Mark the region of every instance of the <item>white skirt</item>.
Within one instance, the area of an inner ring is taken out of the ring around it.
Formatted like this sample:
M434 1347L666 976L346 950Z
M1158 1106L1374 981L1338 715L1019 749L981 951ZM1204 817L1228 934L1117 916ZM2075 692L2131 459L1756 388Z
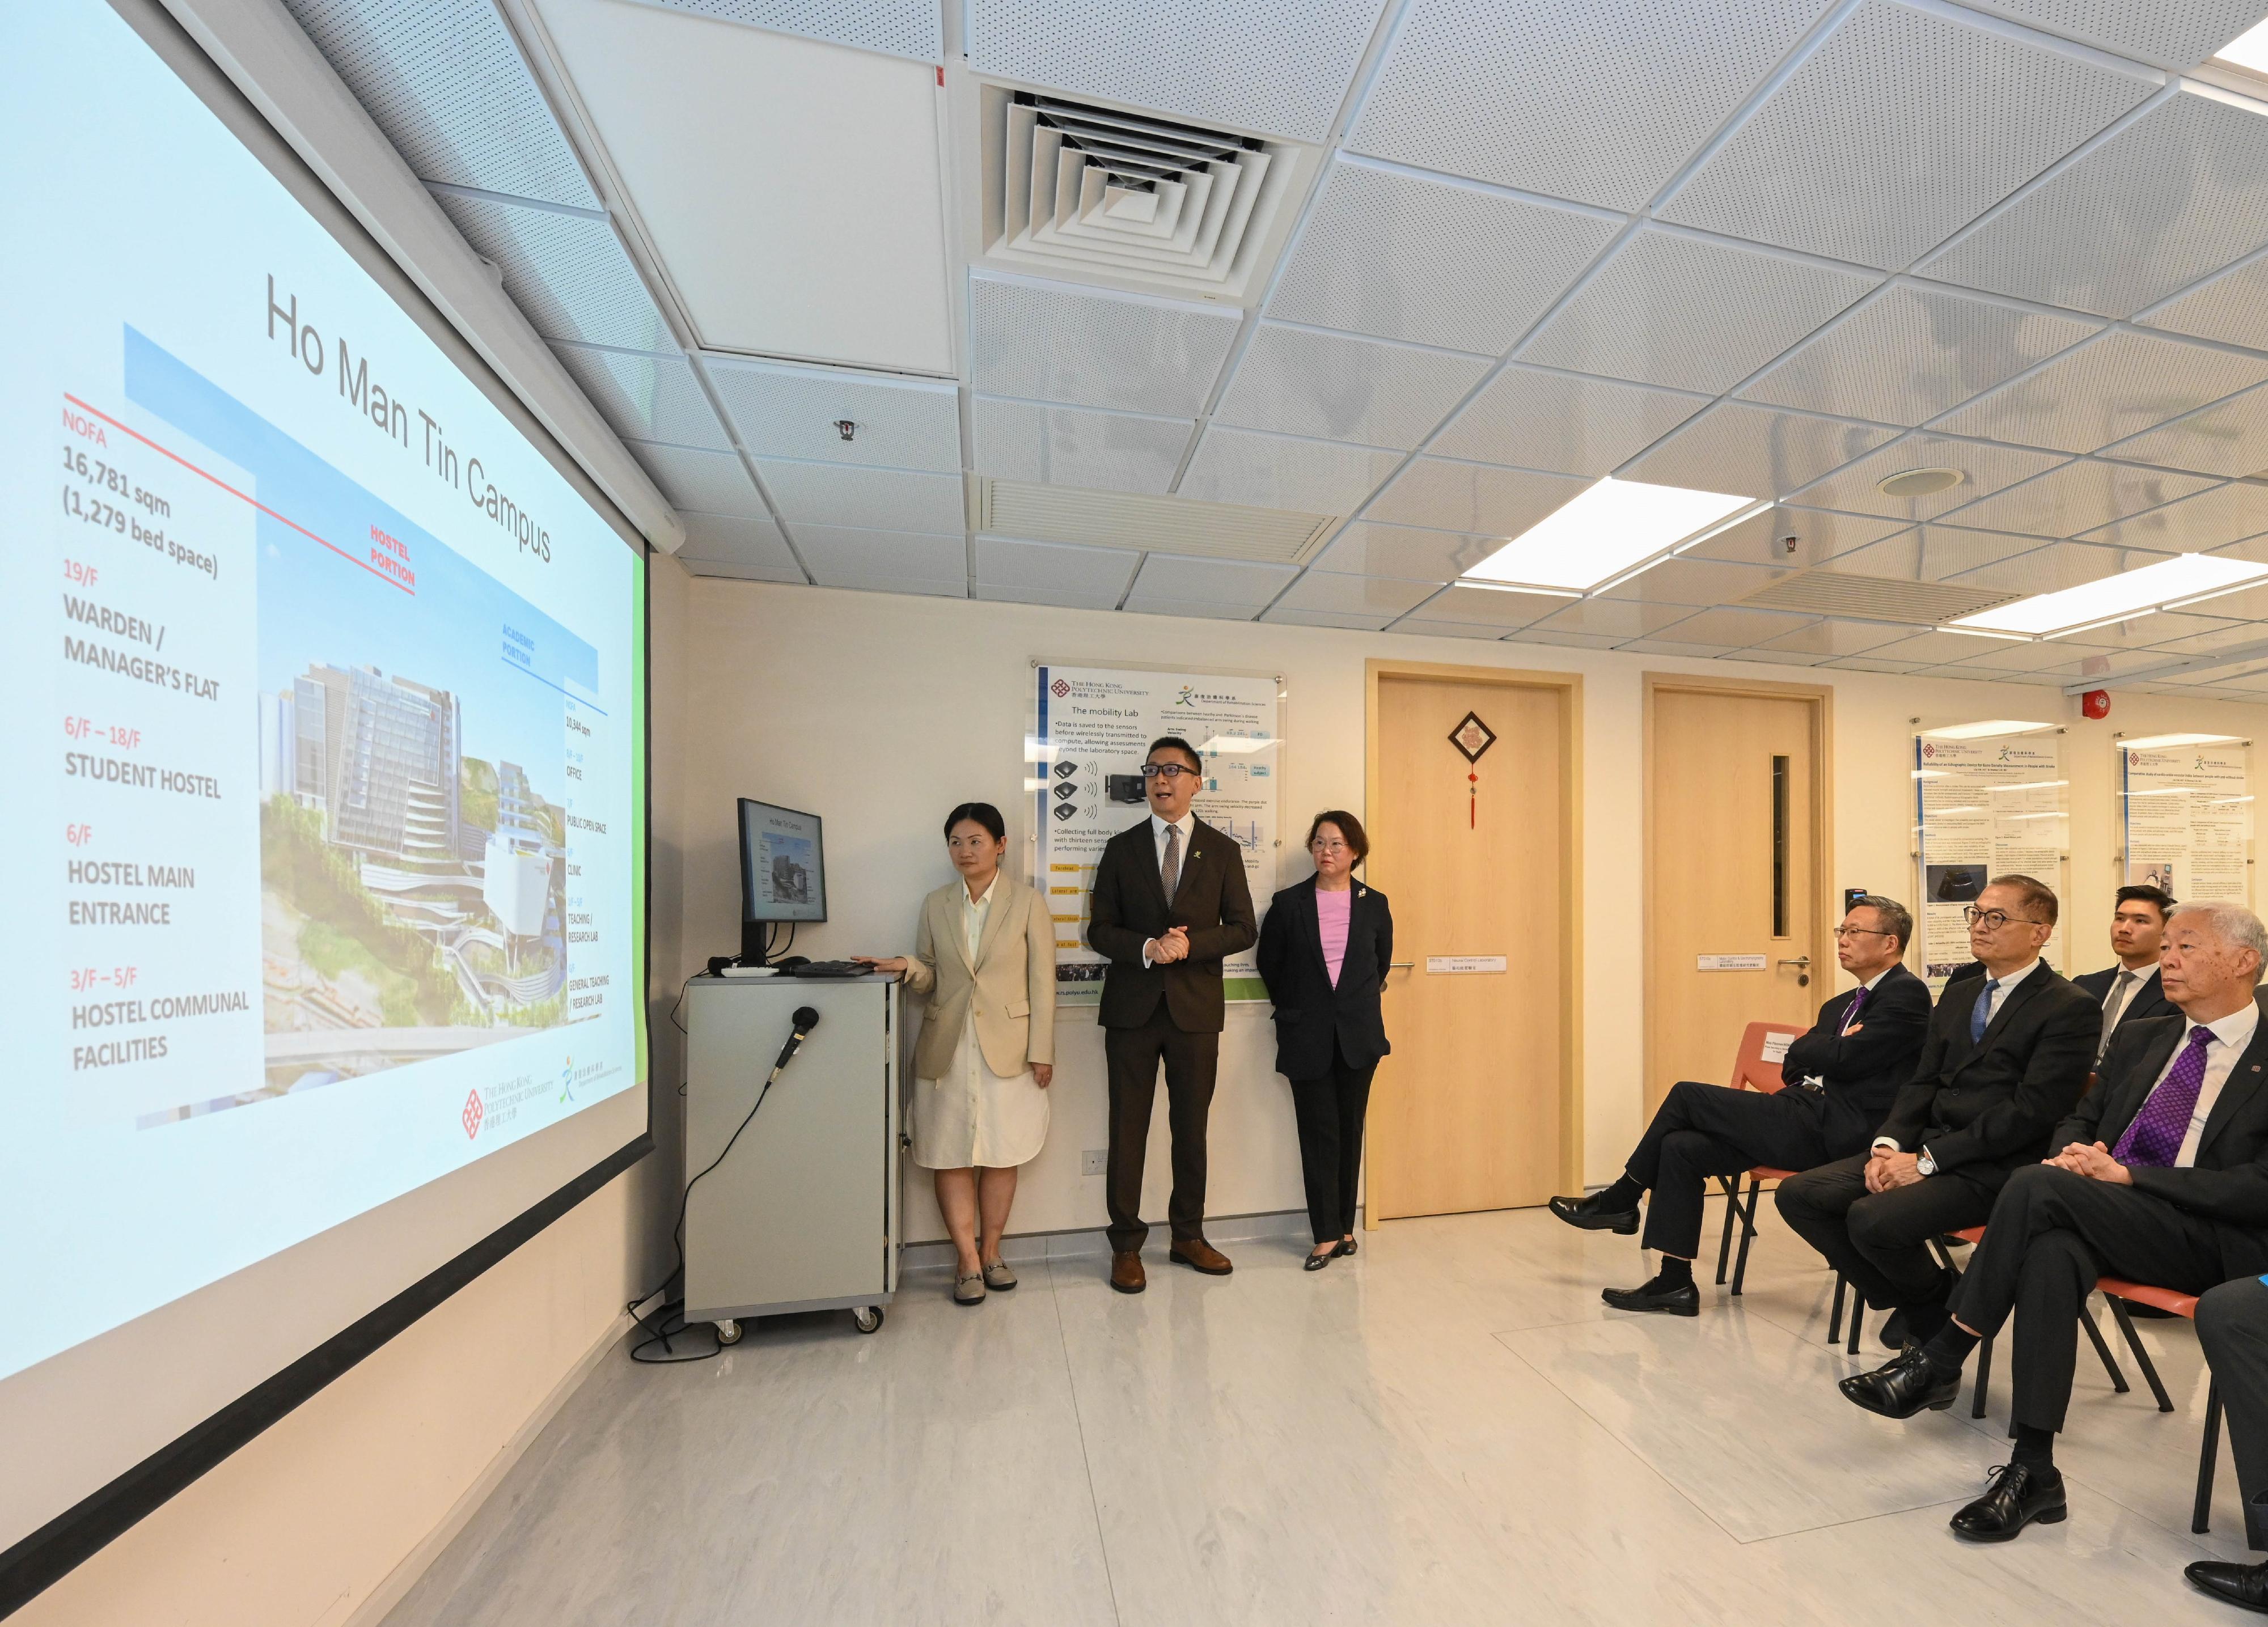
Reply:
M1049 1124L1049 1093L1040 1086L1028 1067L1016 1076L1004 1077L992 1071L974 1036L974 1020L967 1020L943 1079L917 1079L913 1108L913 1159L917 1165L927 1168L1011 1167L1027 1162L1041 1152Z

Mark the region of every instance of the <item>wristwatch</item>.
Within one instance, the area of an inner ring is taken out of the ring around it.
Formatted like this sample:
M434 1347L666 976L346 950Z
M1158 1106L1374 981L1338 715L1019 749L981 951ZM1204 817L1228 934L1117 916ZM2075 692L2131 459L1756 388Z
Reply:
M1937 1171L1937 1163L1925 1146L1918 1157L1916 1166L1917 1173L1925 1177L1933 1175Z

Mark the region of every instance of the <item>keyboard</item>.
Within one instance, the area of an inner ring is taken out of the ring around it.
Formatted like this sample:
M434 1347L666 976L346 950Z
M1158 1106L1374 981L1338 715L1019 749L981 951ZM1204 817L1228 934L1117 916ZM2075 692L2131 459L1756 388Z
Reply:
M799 978L846 978L868 975L868 968L851 961L812 961L791 969L786 975Z

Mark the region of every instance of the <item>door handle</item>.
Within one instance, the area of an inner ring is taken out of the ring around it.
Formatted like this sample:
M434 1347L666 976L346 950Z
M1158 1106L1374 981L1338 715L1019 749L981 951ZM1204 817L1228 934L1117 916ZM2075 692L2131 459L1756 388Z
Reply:
M1799 957L1779 959L1777 963L1783 966L1791 965L1808 968L1811 964L1811 957L1807 955Z
M1402 969L1414 968L1415 964L1414 961L1390 961L1388 969L1403 968Z

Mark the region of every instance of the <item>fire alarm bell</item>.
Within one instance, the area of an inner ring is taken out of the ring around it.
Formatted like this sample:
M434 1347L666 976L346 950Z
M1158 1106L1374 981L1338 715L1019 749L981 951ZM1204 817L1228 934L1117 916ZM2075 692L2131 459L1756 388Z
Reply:
M2085 692L2081 698L2082 715L2090 719L2101 719L2108 717L2110 711L2110 696L2107 691L2100 688Z

